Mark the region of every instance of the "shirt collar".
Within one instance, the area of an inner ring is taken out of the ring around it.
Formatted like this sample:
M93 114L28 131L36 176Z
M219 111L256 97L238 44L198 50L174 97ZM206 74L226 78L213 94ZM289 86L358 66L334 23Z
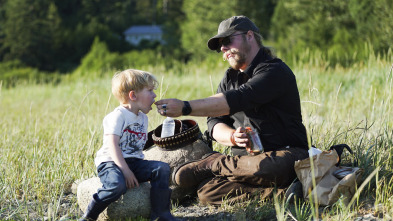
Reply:
M258 64L264 61L272 59L263 49L264 48L260 48L257 54L254 58L250 65L244 70L244 74L245 73L251 78L253 74L253 71Z

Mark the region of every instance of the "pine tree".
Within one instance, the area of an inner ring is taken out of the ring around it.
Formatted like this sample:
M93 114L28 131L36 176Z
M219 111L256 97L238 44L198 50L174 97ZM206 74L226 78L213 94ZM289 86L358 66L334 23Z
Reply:
M56 31L56 24L58 21L56 10L50 2L50 0L13 0L7 2L5 5L5 15L4 32L5 36L4 41L4 46L7 50L3 60L18 60L27 66L36 67L41 69L50 70L54 70L53 43L53 39L55 39L53 35ZM48 13L50 7L52 7L50 13Z

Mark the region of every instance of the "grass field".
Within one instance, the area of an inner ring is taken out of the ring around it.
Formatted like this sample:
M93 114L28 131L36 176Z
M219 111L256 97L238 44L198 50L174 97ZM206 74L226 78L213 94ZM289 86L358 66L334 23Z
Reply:
M104 77L89 79L85 77L78 80L65 80L59 84L20 84L13 88L0 88L0 219L11 220L30 220L32 215L31 210L35 211L35 218L57 220L61 215L61 203L70 191L71 184L76 180L93 176L96 174L93 161L96 151L100 148L102 139L102 118L118 104L110 94L110 79L114 72L108 71ZM294 206L285 204L285 199L274 199L268 203L252 202L247 205L228 206L224 204L223 208L252 220L263 220L272 216L279 220L285 220L291 217L297 220L307 220L319 218L326 220L353 220L360 214L371 212L382 219L391 220L393 212L393 101L392 54L385 57L370 57L368 61L357 63L350 68L330 67L328 63L316 59L306 63L296 63L292 68L296 76L301 97L303 118L313 145L324 150L335 144L346 143L355 151L354 157L346 155L344 160L349 161L357 160L360 167L365 170L364 180L374 171L378 172L369 179L349 209L339 201L331 207L320 211L314 205L305 204ZM160 67L148 67L142 68L156 75L161 84L157 91L157 99L174 97L184 100L194 99L213 95L227 65L217 58L218 66L208 68L200 64L180 66L172 71L166 72ZM155 108L149 114L149 129L153 129L165 119L158 115ZM197 120L203 132L206 128L205 118L195 117L187 117ZM66 212L72 216L78 209L73 196L73 208ZM225 152L225 147L215 144L214 149Z

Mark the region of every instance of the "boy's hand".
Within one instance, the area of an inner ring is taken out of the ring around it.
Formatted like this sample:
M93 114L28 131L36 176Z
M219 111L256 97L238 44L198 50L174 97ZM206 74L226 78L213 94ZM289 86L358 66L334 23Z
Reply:
M120 148L119 145L120 136L111 134L106 135L107 136L110 154L113 160L120 169L122 171L124 178L125 176L126 185L128 189L136 187L139 187L139 184L134 174L129 168L123 156Z
M135 187L139 187L139 184L133 172L128 168L124 169L124 171L122 171L125 178L127 188L130 189Z

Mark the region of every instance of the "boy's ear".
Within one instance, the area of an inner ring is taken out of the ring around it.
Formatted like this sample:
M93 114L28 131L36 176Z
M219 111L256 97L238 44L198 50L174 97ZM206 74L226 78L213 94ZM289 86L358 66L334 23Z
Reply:
M136 100L136 92L132 90L129 92L129 97L132 101Z

